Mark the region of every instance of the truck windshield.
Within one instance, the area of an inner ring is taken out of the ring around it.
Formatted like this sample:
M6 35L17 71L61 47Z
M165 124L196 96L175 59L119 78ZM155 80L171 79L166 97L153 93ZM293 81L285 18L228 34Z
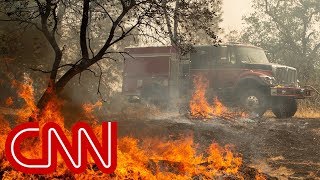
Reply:
M262 49L247 47L239 47L235 48L237 58L243 63L256 64L262 64L269 63L269 62L266 56L264 51Z

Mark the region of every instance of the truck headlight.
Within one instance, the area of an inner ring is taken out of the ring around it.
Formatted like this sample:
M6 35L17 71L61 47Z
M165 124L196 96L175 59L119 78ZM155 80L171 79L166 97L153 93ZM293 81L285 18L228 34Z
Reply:
M263 81L269 85L275 85L276 83L276 82L275 78L270 76L264 75L260 76L259 76Z

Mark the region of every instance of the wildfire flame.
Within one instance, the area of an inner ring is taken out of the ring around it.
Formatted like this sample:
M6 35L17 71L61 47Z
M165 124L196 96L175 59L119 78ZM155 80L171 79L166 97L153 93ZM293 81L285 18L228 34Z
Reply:
M19 82L14 80L12 83L12 87L14 87L17 89L17 93L19 97L23 99L25 103L23 107L20 109L19 110L17 114L19 119L15 120L19 123L26 122L28 121L28 118L35 118L34 115L36 115L36 114L38 110L35 103L34 92L33 86L32 85L33 83L31 79L27 77L26 76L24 82Z
M5 105L8 107L12 106L14 102L12 97L8 97L5 102Z
M185 140L168 141L166 142L160 140L152 139L145 139L140 141L134 138L128 137L118 138L118 165L116 171L112 174L104 174L99 171L94 164L93 160L89 157L89 166L85 173L79 174L73 174L69 171L61 158L58 158L58 165L55 173L48 175L36 175L24 174L13 169L3 155L5 141L0 141L0 170L3 174L3 179L36 179L41 178L46 179L57 178L67 179L65 178L88 179L96 178L117 179L191 179L197 177L201 179L212 179L220 175L231 175L238 176L239 169L242 163L242 159L238 154L233 152L231 146L222 147L215 143L211 144L207 150L206 155L197 153L197 148L191 137ZM62 104L57 98L52 99L46 106L40 116L33 115L40 110L36 108L31 79L27 79L24 83L14 83L18 90L18 94L26 103L18 113L18 123L28 121L29 117L33 116L41 124L49 121L53 121L59 124L63 128L70 141L71 137L68 129L64 128L64 124L65 120L60 111ZM215 113L219 114L224 112L224 107L216 101L216 106L220 110L216 110L204 101L204 97L206 85L201 83L200 88L194 98L194 102L201 102L199 107L194 105L193 110L201 112L203 116L210 116ZM33 139L23 143L21 148L25 157L32 158L37 158L41 157L41 143ZM11 129L8 121L0 116L0 138L4 140ZM91 115L87 117L92 117L91 111L96 107L101 107L101 101L100 103L84 105L84 112ZM101 128L97 122L91 122L97 137L101 137ZM207 108L203 112L200 108Z
M197 118L211 118L215 116L220 116L224 113L227 112L227 109L216 97L213 101L213 105L210 105L207 100L206 95L207 90L208 86L208 80L205 76L201 75L196 75L193 80L194 86L195 84L195 89L189 104L190 108L191 116Z
M246 116L246 114L242 112L241 113L237 112L233 112L231 111L221 103L217 97L216 96L213 100L213 104L212 105L207 101L206 94L208 88L208 84L209 84L208 80L204 75L201 74L195 75L193 81L195 88L194 92L191 99L189 103L190 113L191 117L198 119L210 119L214 117L221 117L227 119L231 119L237 117L237 116L244 117Z

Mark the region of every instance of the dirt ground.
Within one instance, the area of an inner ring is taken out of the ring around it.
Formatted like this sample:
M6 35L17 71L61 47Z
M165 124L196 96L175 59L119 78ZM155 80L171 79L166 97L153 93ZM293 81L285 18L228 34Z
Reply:
M301 119L297 118L285 119L280 119L265 117L253 120L242 118L231 120L217 119L213 119L205 121L197 120L190 120L183 116L176 114L163 114L152 118L124 119L119 121L118 126L120 136L133 136L138 138L153 137L169 139L184 138L192 135L200 150L207 147L212 141L217 142L221 145L230 144L234 145L236 151L242 154L245 163L260 170L265 173L280 179L320 179L320 119Z

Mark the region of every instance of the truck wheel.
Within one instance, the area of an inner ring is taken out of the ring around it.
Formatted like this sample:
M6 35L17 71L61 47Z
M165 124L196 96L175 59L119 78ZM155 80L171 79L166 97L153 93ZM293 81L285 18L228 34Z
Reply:
M272 111L277 118L289 118L295 115L295 114L297 110L297 103L296 99L292 98L282 98L280 99L274 100L272 104Z
M254 89L248 89L250 90L242 91L240 94L239 98L241 106L251 113L258 115L260 117L267 111L269 102L268 104L267 96L262 92L258 90Z

